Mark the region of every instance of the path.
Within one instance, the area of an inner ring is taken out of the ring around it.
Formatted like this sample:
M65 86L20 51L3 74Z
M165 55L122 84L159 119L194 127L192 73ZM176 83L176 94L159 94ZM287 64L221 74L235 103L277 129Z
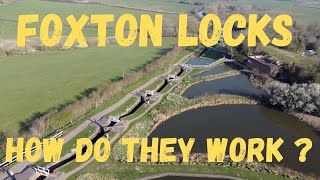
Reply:
M74 137L86 128L92 123L89 119L99 119L109 113L115 110L132 97L134 92L138 92L145 88L149 86L157 80L159 79L159 76L156 76L151 79L143 85L139 87L132 91L124 97L119 101L106 109L98 113L87 120L83 122L83 123L73 130L71 131L63 137L64 139L64 144L65 144ZM21 172L24 168L31 164L33 164L26 160L24 162L18 163L9 169L14 173L18 173ZM173 67L179 64L180 64L188 58L193 52L192 52L182 58L176 63L171 66ZM172 72L172 69L170 68L168 71L160 75L160 76L164 76ZM3 179L8 176L4 173L0 173L0 178ZM151 105L148 109L149 111L149 108L153 107L155 105ZM40 157L43 158L43 156ZM160 97L159 100L161 99ZM157 103L152 103L155 104Z
M173 86L172 86L170 90L164 94L162 94L158 97L160 98L150 106L149 106L147 110L143 113L137 117L129 121L126 121L124 125L124 129L123 132L125 132L130 127L130 123L131 124L139 119L143 116L151 109L156 105L161 102L162 98L169 93L181 83L182 79L181 77L180 81ZM79 166L73 170L69 172L58 177L58 179L64 180L81 170L86 166L93 162L95 160L94 156L87 161L83 163ZM110 141L110 143L112 143L114 142L120 137L121 133L117 133ZM189 54L179 61L179 63L184 60L192 54ZM102 148L101 153L105 150L103 149ZM185 77L187 74L183 76ZM170 70L169 72L171 72Z

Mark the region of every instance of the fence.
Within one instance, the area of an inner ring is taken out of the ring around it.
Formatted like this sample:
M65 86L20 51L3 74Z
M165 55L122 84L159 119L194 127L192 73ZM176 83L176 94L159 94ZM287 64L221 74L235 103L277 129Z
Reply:
M0 164L0 169L2 169L6 167L15 162L16 162L17 156L16 156L12 157L12 158L11 162L4 162ZM56 139L62 136L63 135L63 131L60 132L52 137L48 139L50 140L49 141L52 139ZM35 151L36 149L36 148L34 145L31 149L31 153ZM23 153L23 158L25 155L25 150ZM43 145L43 143L40 144Z

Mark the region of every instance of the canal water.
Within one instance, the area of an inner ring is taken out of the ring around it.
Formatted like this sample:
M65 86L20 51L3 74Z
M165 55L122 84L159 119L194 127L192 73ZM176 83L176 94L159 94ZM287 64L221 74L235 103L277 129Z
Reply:
M200 57L196 57L196 58L188 60L186 63L188 65L209 65L214 62L218 60L219 59L204 59Z
M237 137L240 137L246 140L250 138L283 138L285 142L281 147L280 151L284 158L280 165L302 172L315 175L320 176L320 171L319 167L320 163L320 134L304 124L292 116L282 112L259 105L220 105L222 106L200 108L187 111L171 118L163 123L150 134L149 138L154 137L164 138L165 137L174 137L187 139L188 138L195 138L196 141L191 152L197 152L206 153L206 138L227 138L231 140ZM313 148L307 153L307 161L304 163L300 163L298 159L302 147L298 148L293 144L298 138L307 137L313 141ZM175 151L180 152L179 146L175 146Z
M264 95L264 91L261 90L257 88L253 85L245 74L241 74L233 76L232 76L219 79L215 80L202 82L194 85L187 89L187 90L181 95L190 99L199 97L203 96L207 96L219 94L229 94L247 96L255 96L259 97ZM213 69L217 71L221 71L221 69ZM226 69L223 66L222 69Z
M217 67L206 71L202 72L198 74L192 75L191 78L201 78L207 76L217 75L218 74L223 73L234 70L233 68L225 64L222 65Z

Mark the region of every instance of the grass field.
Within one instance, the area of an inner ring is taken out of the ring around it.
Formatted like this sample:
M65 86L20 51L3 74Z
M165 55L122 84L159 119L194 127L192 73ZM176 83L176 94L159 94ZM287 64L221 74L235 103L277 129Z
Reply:
M320 2L315 0L306 0L302 2L298 2L291 0L268 0L264 1L258 0L242 0L235 4L244 5L252 5L259 8L266 9L266 13L271 15L288 14L292 16L294 20L296 20L300 22L301 23L308 23L314 21L319 20L320 13L320 9L315 8L311 7L302 7L305 6L312 6L320 8Z
M19 15L28 14L35 14L35 13L40 15L40 20L46 15L52 13L58 14L61 18L63 23L67 25L66 17L72 14L77 18L78 18L83 14L89 15L94 14L115 14L115 21L120 15L128 13L133 14L137 18L138 22L141 14L150 14L153 18L156 13L152 12L131 9L112 7L97 5L80 4L70 3L53 2L49 1L27 0L19 1L19 0L5 6L0 6L0 38L9 38L15 38L17 33L17 21ZM88 27L83 29L84 34L87 36L97 36L97 29ZM165 14L164 19L171 23L177 23L178 17L177 15L171 15ZM70 31L70 27L64 25L63 30L63 35L68 35ZM39 29L40 23L35 23L31 26ZM114 30L110 30L107 32L110 36L114 34ZM116 23L110 23L109 27L114 27Z
M123 6L135 8L140 8L153 10L157 10L169 12L180 13L191 13L189 12L196 8L196 5L188 4L177 3L177 2L153 0L95 0L96 2L100 2L105 4L109 4Z
M140 48L135 45L131 47L124 48L117 45L111 45L105 48L97 48L77 49L53 52L24 56L12 56L0 59L0 82L1 86L0 93L2 95L0 103L0 114L1 120L0 130L7 132L11 132L18 127L18 122L23 120L34 112L44 111L51 107L56 106L71 99L87 88L94 87L111 82L110 80L122 75L123 69L127 74L133 69L138 67L160 56L176 43L175 39L169 38L164 40L164 46L160 48L156 48L151 46L144 48Z
M294 64L303 67L311 67L319 63L319 58L318 60L317 56L312 57L304 56L300 56L300 53L296 53L280 49L271 46L267 46L263 48L263 50L272 56L273 56L282 63L287 64Z

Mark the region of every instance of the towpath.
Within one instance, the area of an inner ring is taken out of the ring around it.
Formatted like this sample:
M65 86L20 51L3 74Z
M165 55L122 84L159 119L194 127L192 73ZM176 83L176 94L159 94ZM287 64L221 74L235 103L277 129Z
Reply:
M82 131L86 128L92 123L89 119L99 119L109 113L117 109L118 108L127 101L133 96L133 93L138 92L146 88L152 84L157 80L159 79L159 75L151 79L147 82L129 93L124 97L116 103L102 111L93 116L85 121L80 125L78 127L71 131L63 137L64 139L64 144L65 144ZM12 167L11 167L9 171L13 172L14 174L19 173L29 165L33 164L26 160L24 161L16 164ZM170 67L172 67L176 66L180 64L186 60L187 58L193 54L193 52L190 53L186 55L177 62ZM69 174L68 175L68 176L64 176L62 177L67 177L71 175L79 170L78 168L83 167L88 163L83 163L83 164L73 171L70 172L65 175ZM160 75L160 76L164 76L172 72L174 68L170 68L168 71ZM3 179L8 175L5 173L0 173L0 178ZM118 138L120 134L118 133L113 137L111 141ZM149 109L153 107L157 102L152 104L149 108ZM139 117L134 119L138 119L140 116ZM43 158L43 155L40 157ZM159 98L160 102L161 98Z

